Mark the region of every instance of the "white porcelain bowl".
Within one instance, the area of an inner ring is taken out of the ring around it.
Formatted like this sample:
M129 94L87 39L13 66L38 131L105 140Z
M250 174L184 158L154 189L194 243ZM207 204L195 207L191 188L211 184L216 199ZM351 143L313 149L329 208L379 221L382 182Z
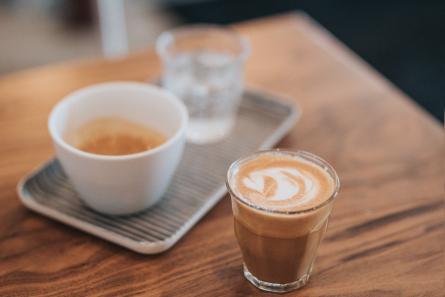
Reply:
M109 214L127 214L140 211L154 204L161 198L167 187L182 156L188 119L187 111L181 100L172 94L158 87L142 83L128 82L112 82L92 86L81 89L65 97L53 108L48 121L48 129L53 141L57 157L81 198L89 206L95 210ZM130 155L112 156L94 154L79 150L66 142L63 137L65 131L71 131L83 124L98 117L108 117L117 116L153 128L167 136L167 141L160 146L150 150Z

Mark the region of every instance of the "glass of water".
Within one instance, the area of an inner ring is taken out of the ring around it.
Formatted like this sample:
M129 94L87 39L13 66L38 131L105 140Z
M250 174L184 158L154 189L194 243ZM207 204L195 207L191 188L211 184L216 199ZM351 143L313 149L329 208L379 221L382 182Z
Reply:
M187 134L188 141L195 143L209 143L219 141L229 133L234 123L243 88L243 74L244 62L249 54L250 50L247 40L233 31L220 26L206 25L195 25L172 30L162 33L157 41L156 47L164 65L162 81L163 87L171 91L183 100L188 110L190 118Z

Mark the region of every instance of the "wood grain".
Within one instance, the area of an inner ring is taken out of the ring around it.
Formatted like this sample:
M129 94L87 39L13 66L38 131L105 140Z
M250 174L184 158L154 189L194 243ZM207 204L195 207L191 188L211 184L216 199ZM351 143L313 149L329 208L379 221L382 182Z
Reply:
M333 212L326 237L321 246L312 279L304 289L288 294L292 296L445 296L443 178L443 131L437 122L411 102L408 98L305 15L292 14L239 24L234 27L251 40L253 50L246 69L247 82L256 87L294 97L303 110L303 118L279 146L284 148L309 150L327 159L337 170L342 182L342 189ZM0 140L0 296L229 296L270 295L260 292L245 281L241 274L241 257L234 237L229 199L225 198L170 251L156 256L139 255L28 211L20 204L14 187L21 177L53 154L46 127L46 120L51 107L66 94L81 87L102 81L121 80L143 81L153 79L160 74L159 62L153 50L149 50L121 60L96 60L62 64L24 71L0 78Z

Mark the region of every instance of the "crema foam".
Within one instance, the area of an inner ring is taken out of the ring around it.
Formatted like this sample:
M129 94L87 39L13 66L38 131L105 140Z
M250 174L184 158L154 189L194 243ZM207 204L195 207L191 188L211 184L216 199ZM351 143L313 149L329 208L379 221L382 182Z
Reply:
M292 211L314 207L322 203L330 197L334 189L334 182L327 172L320 167L305 160L301 157L292 156L276 152L273 152L260 155L254 158L241 163L237 171L232 177L231 183L236 194L253 204L265 208L286 211Z

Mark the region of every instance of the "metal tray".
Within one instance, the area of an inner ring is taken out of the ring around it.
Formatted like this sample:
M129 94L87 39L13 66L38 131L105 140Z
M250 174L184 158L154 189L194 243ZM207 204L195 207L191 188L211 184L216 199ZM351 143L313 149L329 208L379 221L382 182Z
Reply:
M244 93L238 113L236 123L230 135L218 143L205 145L187 144L180 164L166 193L160 202L147 210L137 214L125 216L115 216L100 214L86 207L80 200L57 159L52 159L21 180L18 185L18 194L24 205L34 211L51 218L127 248L139 253L150 254L160 253L172 247L207 212L223 197L226 191L225 184L225 174L231 162L258 149L269 148L276 144L294 125L300 116L299 108L292 101L280 99L273 95L257 91L248 90Z

